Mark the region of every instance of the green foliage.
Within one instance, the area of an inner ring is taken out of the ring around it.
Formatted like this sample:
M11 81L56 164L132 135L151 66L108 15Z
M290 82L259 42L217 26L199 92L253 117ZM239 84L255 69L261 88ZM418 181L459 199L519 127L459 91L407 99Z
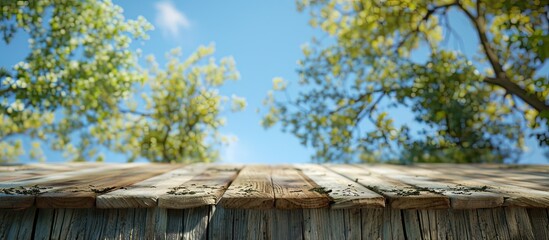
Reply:
M7 45L18 31L24 31L29 37L29 53L25 60L8 69L0 68L0 162L14 161L25 151L21 137L33 139L30 156L37 159L45 159L39 142L46 142L52 149L65 151L68 160L79 161L92 160L103 161L103 156L96 153L101 144L115 151L129 155L131 160L141 156L153 161L209 161L215 159L215 145L219 142L215 129L223 123L218 116L223 101L215 89L229 79L238 78L232 59L223 59L219 65L214 59L205 59L213 53L213 47L201 48L184 62L180 63L177 54L172 54L165 70L161 70L152 61L150 70L142 69L138 64L139 51L133 51L129 48L133 40L147 39L146 32L154 27L142 17L132 20L125 19L121 8L110 1L81 0L42 0L38 1L2 1L0 20L0 29L4 41ZM235 97L233 109L238 110L245 105L245 100ZM144 91L143 96L134 96L137 91ZM147 107L138 108L144 101Z
M546 143L547 120L549 85L548 76L539 76L538 71L548 57L549 30L548 8L540 1L339 1L314 1L298 0L298 10L308 9L311 15L310 25L319 28L335 39L335 44L326 47L313 38L313 47L307 45L303 47L304 60L300 61L299 82L301 89L296 99L289 101L277 100L272 91L265 102L271 111L263 118L263 126L268 127L280 122L285 130L294 134L305 144L316 149L315 159L319 161L362 161L397 160L401 162L497 162L517 159L524 148L525 130L537 131L541 144ZM458 35L448 22L448 11L455 11L466 16L480 43L479 52L470 59L458 52L445 49L443 44L444 35ZM389 110L399 111L409 107L422 129L413 134L409 123L396 124ZM431 52L426 62L413 61L410 56L419 47L427 47ZM283 80L275 78L274 91L286 90L278 87Z
M138 157L143 157L155 162L191 162L202 161L207 162L217 160L216 146L222 143L223 139L216 130L224 124L225 120L219 116L222 109L223 103L229 99L219 95L217 88L229 80L237 80L239 76L232 58L224 58L218 64L211 55L215 52L213 46L200 48L184 61L180 62L180 49L174 49L168 56L168 62L164 69L159 68L153 56L149 57L150 70L143 73L146 79L141 89L133 92L142 92L141 96L135 96L125 102L126 108L120 111L120 115L115 117L111 116L107 121L103 122L92 128L91 133L101 143L110 147L115 151L130 154L130 161ZM233 95L231 111L240 111L245 107L246 101ZM137 108L139 102L145 102L143 110Z

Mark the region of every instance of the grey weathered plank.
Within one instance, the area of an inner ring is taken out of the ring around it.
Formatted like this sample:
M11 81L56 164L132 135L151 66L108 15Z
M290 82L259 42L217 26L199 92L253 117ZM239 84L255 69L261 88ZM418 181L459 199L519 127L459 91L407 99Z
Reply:
M210 209L209 206L204 206L202 207L192 208L184 210L183 239L206 239L208 234L207 227L209 220L209 213Z
M444 195L448 197L452 208L459 209L466 209L489 208L502 206L504 201L504 196L501 194L485 191L482 186L472 185L456 184L450 181L441 178L435 175L433 176L430 175L431 171L413 168L408 166L369 165L368 165L362 167L371 172L380 175L406 183L419 188Z
M397 180L378 175L373 174L362 168L351 165L333 165L328 165L329 169L337 173L363 185L364 186L379 193L385 197L388 201L389 206L396 209L411 209L442 208L449 208L449 198L443 195L430 192L402 182Z
M219 239L226 240L233 239L233 226L234 222L233 219L233 215L234 209L225 209L219 206L212 205L210 208L210 212L209 216L210 220L208 228L208 236L212 239Z
M51 185L61 185L68 180L80 177L84 175L95 174L111 170L132 168L138 166L137 164L120 165L110 164L104 164L106 165L95 166L91 168L65 172L49 175L39 178L22 179L0 183L0 188L2 191L0 194L0 208L26 208L34 205L37 192L43 193L51 187ZM23 193L17 193L17 190L23 190Z
M271 180L271 166L256 166L250 165L243 168L238 175L225 192L220 200L219 205L226 208L264 209L274 208L274 192Z
M303 212L300 210L286 210L274 209L273 212L274 217L271 223L270 229L272 229L271 234L271 239L303 239Z
M36 219L36 224L34 228L35 229L34 238L34 239L39 240L46 239L50 239L52 222L53 222L54 209L38 209L36 213L37 214Z
M509 208L504 208L506 220L507 220L507 225L509 228L509 232L511 239L535 239L531 223L526 209L522 208L508 207Z
M148 208L146 218L145 239L166 239L167 214L168 210L164 208Z
M371 239L381 239L383 235L382 236L382 231L384 223L384 209L379 209L372 208L368 209L361 209L361 217L362 235L362 239L366 240Z
M294 164L295 167L303 172L302 173L315 182L319 187L317 191L326 193L332 200L331 208L337 209L348 208L380 207L385 207L385 201L384 197L357 183L327 169L318 165L312 164Z
M469 213L475 210L450 210L448 216L453 237L454 236L458 239L469 239L472 235L472 231L470 228L470 224Z
M26 180L43 178L48 175L59 174L59 173L77 170L83 167L90 169L94 167L100 166L101 165L91 163L89 164L71 164L65 163L63 164L35 164L23 165L26 167L17 168L10 171L0 171L0 182L5 182Z
M198 207L217 204L223 194L229 185L237 175L241 167L236 165L214 165L190 180L174 188L166 194L160 195L158 199L158 207L180 209Z
M477 209L476 211L478 215L479 224L481 227L482 238L485 239L497 239L498 237L497 238L498 233L497 233L495 224L493 216L492 209Z
M359 239L361 238L362 230L361 213L360 209L343 209L341 210L335 210L335 211L338 215L342 215L344 223L345 223L345 230L344 228L345 239ZM332 218L332 223L330 224L335 224L334 221L339 221L338 218Z
M511 239L508 226L506 223L506 220L504 208L493 208L495 209L491 209L492 213L492 217L494 222L496 234L498 237L498 239L505 239L503 240Z
M340 231L343 229L343 221L338 222L335 226L330 225L330 211L327 209L303 209L303 234L305 240L320 239L324 238L327 239L333 239L331 235L333 229L334 234L344 234ZM339 239L343 239L343 235L339 235ZM325 226L330 226L329 228Z
M421 240L423 235L421 225L420 219L418 215L418 210L413 209L411 210L401 210L403 219L403 223L405 231L406 239L416 239Z
M32 239L32 232L34 225L34 218L36 210L35 208L26 208L28 209L16 210L11 209L7 210L0 210L0 239Z
M206 165L202 164L195 164L193 165L185 166L169 172L156 176L120 189L97 196L96 201L96 206L99 208L139 208L156 207L158 203L158 196L165 194L174 188L190 180L197 175L201 173L206 169Z
M527 209L528 214L532 225L533 234L536 239L541 239L545 238L549 236L549 219L547 214L546 209L534 208L532 209Z
M229 209L233 217L232 223L234 224L233 231L232 239L271 239L271 230L270 228L272 216L272 210L268 209Z
M480 170L477 177L466 174L464 174L462 170L458 171L451 169L441 168L437 168L427 165L419 165L421 168L429 170L429 175L435 177L457 184L467 185L486 186L486 191L492 192L504 196L504 206L517 207L528 207L526 208L537 207L545 208L549 207L549 192L532 189L513 185L509 185L491 180L488 178L482 177L483 175Z
M45 183L44 185L51 188L36 196L36 206L40 208L89 208L95 206L96 196L103 193L128 186L132 184L169 171L177 167L177 165L159 164L151 164L138 166L126 169L123 168L119 169L117 168L97 173L78 176L67 180L67 182L59 182Z
M293 167L287 166L282 166L273 168L272 175L272 179L275 196L275 207L281 209L312 208L319 208L328 207L330 202L330 198L324 194L319 193L313 190L319 187L311 180Z
M167 213L166 235L166 239L182 239L183 237L184 223L183 224L184 218L184 210L182 209L170 209Z

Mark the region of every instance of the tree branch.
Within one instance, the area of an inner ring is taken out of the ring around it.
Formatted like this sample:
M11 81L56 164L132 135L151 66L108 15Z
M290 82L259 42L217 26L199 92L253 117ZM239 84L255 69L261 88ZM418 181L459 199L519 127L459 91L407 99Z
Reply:
M477 32L480 41L487 58L495 73L495 77L488 77L484 78L484 82L502 87L507 91L519 97L526 103L539 112L545 111L549 111L549 106L545 101L530 93L529 93L523 88L509 79L506 74L501 63L500 64L499 58L494 50L490 45L486 32L486 21L484 16L479 11L479 15L475 17L473 14L460 4L456 5L463 11L473 24Z

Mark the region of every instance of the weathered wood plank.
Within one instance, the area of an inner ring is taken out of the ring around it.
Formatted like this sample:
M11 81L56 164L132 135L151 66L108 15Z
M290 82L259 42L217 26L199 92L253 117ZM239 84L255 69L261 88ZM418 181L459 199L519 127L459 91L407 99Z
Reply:
M146 218L145 239L166 239L167 214L168 210L164 208L148 208Z
M202 207L192 208L184 210L184 218L183 239L207 239L207 227L209 220L209 213L210 209L209 206L204 206Z
M342 231L344 223L341 221L337 223L333 227L331 224L331 213L329 209L303 209L303 235L305 240L320 239L334 239L331 235L339 235L337 239L345 239ZM329 228L325 226L330 226Z
M511 239L535 239L531 223L526 209L522 208L508 207L509 208L504 208L506 220L507 220L507 225L509 228L509 232Z
M0 208L26 208L34 205L36 195L52 188L51 186L59 185L63 186L65 184L70 183L71 179L73 179L92 174L99 174L103 172L111 170L132 168L144 164L130 164L126 165L112 164L104 164L88 169L84 169L73 171L64 172L56 174L49 175L39 178L24 179L0 183Z
M77 170L83 168L90 169L101 165L95 164L87 164L81 163L83 164L36 164L24 165L27 167L15 169L11 171L0 171L0 182L7 182L42 178L45 176L65 172Z
M456 184L475 186L483 186L486 192L487 191L504 196L504 202L502 206L534 208L549 208L549 192L526 188L512 185L508 185L490 180L486 178L479 172L479 176L475 177L470 175L464 175L460 172L452 169L438 168L434 168L427 165L418 166L428 171L429 171L429 176Z
M210 208L210 222L208 228L208 236L212 239L228 240L232 240L234 235L233 231L234 227L233 213L236 209L224 209L223 207L212 205Z
M206 165L202 164L195 164L187 166L159 175L131 185L127 187L118 189L108 193L97 196L96 205L99 208L141 208L156 207L158 204L158 196L165 194L174 188L190 180L197 175L201 173L206 169Z
M225 192L220 201L219 205L226 208L264 209L274 208L274 192L271 180L271 166L254 166L250 165L243 168L238 175Z
M323 208L329 206L330 200L328 196L314 191L314 189L320 187L307 177L303 175L301 171L299 171L293 167L287 166L282 166L273 168L272 175L272 179L275 196L275 207L279 209L313 208Z
M450 201L451 207L457 209L466 209L489 208L502 206L504 201L504 196L496 193L484 191L483 186L475 185L469 185L457 184L430 175L428 171L407 166L372 165L361 166L370 172L403 182L404 183L415 186L418 188L447 196Z
M533 232L535 239L543 239L549 237L549 218L547 214L546 209L534 208L530 209L527 209L527 210L530 220L532 227Z
M494 209L491 209L492 213L492 217L494 221L495 228L498 239L501 239L508 240L512 239L509 232L509 229L506 223L507 223L505 215L505 212L503 208L493 208Z
M37 213L36 224L34 228L34 239L39 240L51 239L50 238L51 232L51 228L53 220L54 213L54 209L37 209Z
M28 208L21 210L15 210L11 209L7 210L0 210L0 239L32 239L32 232L34 225L34 221L36 210L35 208Z
M126 169L116 169L107 171L100 173L89 174L76 177L63 182L49 183L44 184L52 189L47 189L45 193L36 196L36 206L40 208L88 208L95 207L96 195L124 187L143 180L166 172L176 168L176 165L159 164L138 166Z
M451 235L456 239L469 239L472 235L470 228L470 224L469 213L475 210L456 210L452 209L448 211L448 220L449 224L448 227L451 232Z
M461 176L476 179L483 179L507 185L512 185L532 189L544 191L549 191L549 169L546 169L542 166L537 167L531 166L519 167L521 166L513 166L505 167L505 165L498 165L498 167L485 164L474 164L446 165L434 164L436 165L421 164L420 166L431 169L455 169L455 172Z
M296 168L302 171L302 173L313 181L319 186L319 187L314 190L321 193L326 193L332 200L331 208L337 209L350 208L379 207L385 207L385 201L384 197L357 183L327 169L321 166L313 164L293 164Z
M233 234L232 239L248 239L252 240L259 239L270 239L271 233L269 228L271 224L270 222L272 218L272 210L268 209L230 209L233 216L232 222L234 225L233 230Z
M384 209L367 208L369 209L361 209L361 217L362 239L366 240L371 239L381 239L383 235L382 236L382 231L384 223Z
M272 229L271 234L271 239L293 239L298 240L303 239L303 212L300 210L293 209L295 210L273 209L273 219L271 223L270 229Z
M228 165L226 166L218 165L210 167L202 173L196 176L190 180L174 188L166 194L160 195L158 199L158 203L159 207L166 208L180 209L198 207L217 204L223 194L229 185L237 175L241 167L234 165Z
M492 209L478 209L476 210L478 217L479 225L481 230L482 238L485 239L498 239L496 228L495 224L493 216Z
M303 209L303 233L304 239L361 239L361 213L360 209Z
M421 225L420 219L418 215L418 210L401 210L403 219L403 223L406 237L406 239L421 240L423 235Z
M167 212L166 236L166 239L182 239L183 237L184 223L184 210L182 209L169 209Z
M389 178L379 175L372 174L365 169L350 165L328 165L328 169L329 169L358 183L384 196L388 201L389 206L396 209L404 209L449 208L449 201L448 197L421 189L394 179Z

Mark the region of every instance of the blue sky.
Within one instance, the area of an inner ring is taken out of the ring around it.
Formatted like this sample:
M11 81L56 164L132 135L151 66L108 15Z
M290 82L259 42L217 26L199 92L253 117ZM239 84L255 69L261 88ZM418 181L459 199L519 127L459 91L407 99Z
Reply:
M226 110L227 125L219 131L223 134L235 136L238 140L221 149L221 158L223 162L265 163L309 162L312 151L300 145L297 139L289 134L282 133L278 127L267 130L260 126L262 111L262 102L272 85L272 77L282 77L289 80L296 79L296 61L302 57L300 46L311 39L315 32L308 24L308 14L296 12L295 1L148 1L113 1L123 7L125 16L132 19L142 15L155 26L155 30L149 33L151 38L140 47L145 55L154 53L161 62L165 52L180 46L184 55L191 54L198 46L214 43L216 48L216 57L232 56L235 60L242 79L236 82L229 82L221 89L221 93L226 96L236 95L245 97L249 106L242 112L232 113Z
M227 1L157 1L135 0L129 1L115 0L114 3L123 7L126 18L134 19L141 15L150 21L155 27L154 31L149 32L150 39L142 43L135 43L133 47L142 49L144 55L154 54L162 66L164 54L173 48L180 47L184 55L188 55L201 45L215 44L216 48L215 56L219 59L225 56L232 56L235 60L242 79L236 82L230 82L220 90L224 96L238 95L246 98L248 106L244 112L232 113L226 110L227 125L220 130L222 134L234 136L239 139L221 150L222 161L227 162L256 163L293 163L310 161L312 150L300 145L298 141L293 135L281 132L278 126L268 130L263 129L259 123L264 110L261 103L272 86L272 77L281 77L291 82L289 88L296 87L297 76L296 72L297 66L296 61L302 58L301 45L310 41L313 36L323 34L308 25L309 18L307 13L298 13L294 1L245 1L241 0ZM447 43L447 47L457 49L470 56L477 51L476 36L463 16L452 14L452 26L462 35L463 45L452 39ZM10 66L24 58L27 45L25 37L19 34L10 46L0 45L0 52L9 56L0 58L0 66ZM541 163L546 161L541 151L534 140L528 140L529 149L523 156L521 163ZM399 122L408 122L414 118L408 111L392 112ZM106 161L123 162L125 157L115 154L107 154ZM421 49L414 54L414 58L419 61L427 56L427 51ZM48 161L55 161L61 159L60 155L48 151Z

